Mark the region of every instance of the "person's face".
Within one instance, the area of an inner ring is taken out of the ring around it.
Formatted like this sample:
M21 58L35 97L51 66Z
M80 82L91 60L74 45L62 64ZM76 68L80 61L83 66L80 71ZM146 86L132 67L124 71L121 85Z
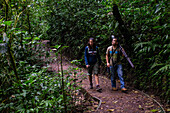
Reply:
M93 40L89 40L89 43L92 47L93 45Z
M118 44L117 39L114 38L112 41L112 45L117 45Z

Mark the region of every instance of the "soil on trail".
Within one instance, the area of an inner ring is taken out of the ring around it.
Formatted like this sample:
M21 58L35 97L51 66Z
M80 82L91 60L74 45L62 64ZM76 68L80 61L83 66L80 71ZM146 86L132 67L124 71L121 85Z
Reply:
M160 107L157 103L152 100L154 99L149 98L145 95L139 91L131 88L125 85L128 90L128 93L122 93L120 89L117 91L112 91L111 88L111 83L110 79L109 79L104 76L100 74L99 75L99 80L101 89L102 87L102 92L97 92L95 86L96 86L94 76L93 77L93 89L89 89L89 82L87 78L84 80L82 82L82 88L83 88L92 96L99 98L102 102L98 110L94 109L97 107L95 106L89 107L89 110L84 111L84 113L111 113L109 112L118 113L153 113L153 112L157 113L161 112L161 108ZM57 72L60 67L60 58L56 59L58 60L53 61L50 65L51 66L50 70L53 71ZM74 67L78 67L70 63L70 62L65 56L62 61L63 61L63 69L66 70L71 66ZM86 72L87 74L87 69L83 68L82 67L82 72L85 73L81 76L85 76L87 77ZM54 53L51 53L51 58L53 58L55 57ZM120 84L117 80L117 86L119 89L120 85ZM126 85L126 80L125 83Z
M94 88L93 89L89 89L89 83L88 79L83 80L82 83L82 87L91 95L98 98L102 101L101 105L98 110L92 109L89 110L84 112L85 113L111 113L109 112L118 113L153 113L153 112L157 113L161 111L160 109L161 109L159 105L156 103L150 98L149 98L140 92L131 88L130 89L127 85L126 88L128 89L128 93L122 93L120 89L117 91L112 91L111 88L111 83L109 79L104 76L103 77L100 73L99 75L99 79L100 85L102 89L102 92L97 92L95 86L95 80L93 75L93 84ZM76 67L76 66L72 64L65 58L63 60L63 69L66 70L71 66ZM59 62L56 61L51 64L51 70L56 71L60 68L58 64ZM83 68L82 70L85 74L82 76L86 76L87 70ZM120 86L120 84L117 80L117 85L118 89ZM94 107L95 109L95 106Z

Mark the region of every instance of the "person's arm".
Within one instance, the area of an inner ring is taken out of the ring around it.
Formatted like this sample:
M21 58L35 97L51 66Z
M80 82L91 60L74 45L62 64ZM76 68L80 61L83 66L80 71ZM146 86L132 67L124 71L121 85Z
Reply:
M106 62L108 67L110 67L109 58L109 54L108 56L109 53L107 48L106 55Z
M86 46L85 51L85 62L87 69L89 67L88 60L88 48Z

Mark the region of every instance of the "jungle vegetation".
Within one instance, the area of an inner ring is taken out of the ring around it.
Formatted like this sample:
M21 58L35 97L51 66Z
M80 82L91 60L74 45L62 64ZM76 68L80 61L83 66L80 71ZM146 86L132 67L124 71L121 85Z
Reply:
M148 91L161 98L163 104L168 104L170 99L170 63L169 50L170 46L169 33L169 15L168 11L169 5L168 0L96 0L25 0L1 0L0 3L0 71L0 111L17 112L49 112L60 111L60 112L72 110L75 106L71 104L72 100L72 94L67 92L76 90L70 82L74 80L68 77L64 79L64 75L70 73L64 72L54 73L47 70L50 59L44 62L43 58L50 56L49 52L41 42L43 40L50 40L51 48L56 48L59 50L56 54L56 58L63 50L65 55L71 59L76 59L81 61L81 65L84 65L84 50L89 38L91 37L95 38L98 44L102 58L102 65L104 68L106 64L105 57L106 48L111 44L111 35L113 34L119 38L121 44L136 67L133 70L125 59L123 62L124 70L126 75L125 80L132 86L136 88L147 92ZM73 67L71 70L76 71Z

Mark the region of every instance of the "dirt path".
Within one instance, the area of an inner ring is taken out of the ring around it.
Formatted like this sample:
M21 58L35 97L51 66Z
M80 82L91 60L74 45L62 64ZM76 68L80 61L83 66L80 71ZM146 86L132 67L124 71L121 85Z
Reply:
M95 86L94 75L93 78L93 83L94 87L93 89L89 89L89 83L88 79L83 80L82 83L82 88L84 88L89 94L98 98L102 101L101 105L98 110L92 109L90 109L84 113L111 113L109 112L116 113L154 113L152 112L159 113L163 113L160 106L154 101L153 100L154 97L150 98L145 95L139 91L133 89L127 86L125 87L128 89L128 93L122 93L120 90L120 89L117 91L112 91L111 88L111 83L110 79L106 78L106 77L100 74L99 77L100 85L102 89L102 93L96 91ZM54 60L53 61L50 65L52 67L48 70L51 70L57 72L60 67L60 58ZM63 63L63 69L66 70L71 66L76 68L77 66L74 65L70 63L70 62L66 57L62 59ZM82 71L83 73L87 73L87 69L83 68L82 67ZM55 57L54 53L50 53L51 55L51 59ZM120 84L117 80L117 87L120 87ZM86 76L88 75L84 74L80 76L83 76L88 77ZM96 108L94 105L93 108ZM126 82L125 83L126 85Z
M97 97L101 100L102 100L102 104L101 105L97 111L93 109L86 111L86 113L111 113L109 112L118 113L153 113L153 112L157 113L161 112L161 109L159 105L150 98L149 98L143 94L139 91L133 89L126 86L127 89L128 87L128 93L122 93L120 90L120 89L117 91L112 91L111 88L111 83L109 79L104 76L100 75L99 76L100 85L102 89L102 93L96 91L95 87L93 89L89 89L89 83L88 79L83 80L82 83L82 87L88 91L91 95ZM70 66L77 67L73 65L66 59L68 58L64 58L63 61L63 69L66 70L67 70L69 66ZM56 61L51 64L50 63L52 71L57 71L58 69L58 62ZM83 68L82 71L87 74L87 70ZM120 84L117 80L117 87L120 87ZM93 82L94 86L95 86L94 75L93 78ZM85 74L81 76L88 76ZM52 56L54 56L53 54Z
M88 89L89 85L88 86L88 82L86 79L83 83L83 88L84 88L93 96L95 96L101 99L102 101L101 107L100 108L97 112L105 113L109 112L120 113L152 113L151 110L153 111L157 111L158 113L159 106L153 102L153 100L143 95L139 92L128 88L128 90L129 90L127 94L126 93L122 93L120 90L116 91L112 91L111 89L111 85L110 80L102 76L100 76L100 83L103 90L102 93L96 92L95 89L91 90ZM120 83L117 82L117 86L120 86ZM94 81L93 82L94 84Z

